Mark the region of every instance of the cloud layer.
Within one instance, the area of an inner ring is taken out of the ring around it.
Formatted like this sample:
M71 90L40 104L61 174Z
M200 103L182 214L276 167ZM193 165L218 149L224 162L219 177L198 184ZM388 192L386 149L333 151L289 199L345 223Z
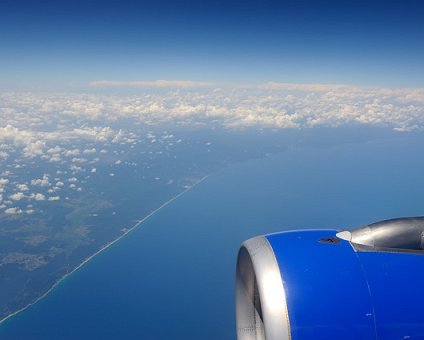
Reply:
M211 122L233 128L251 126L280 128L326 126L338 126L352 123L385 126L398 130L422 129L424 125L424 89L402 89L362 88L350 86L336 85L267 83L259 85L230 88L191 89L181 90L170 90L165 93L150 93L146 92L133 96L114 96L79 94L61 94L3 93L0 97L0 117L9 125L0 129L0 141L8 140L17 143L25 144L27 156L37 155L43 146L34 135L34 130L43 130L44 139L61 139L84 138L102 140L110 138L122 138L124 132L114 131L109 125L123 119L130 119L150 125L173 121L186 124L206 124ZM173 81L156 81L151 83L155 86L169 86ZM180 82L182 87L196 86L194 82ZM54 128L49 131L45 128L47 121ZM150 82L134 82L143 86Z
M138 95L124 96L55 93L49 94L23 93L0 93L0 120L7 123L0 127L0 161L6 159L17 147L26 158L44 157L53 162L59 162L68 157L72 157L75 168L85 159L78 154L86 155L97 151L92 149L82 150L66 149L58 144L82 140L99 142L122 143L131 143L137 136L128 129L128 123L149 126L167 123L200 126L218 125L227 128L257 127L262 128L308 128L320 126L335 127L351 124L383 126L400 131L408 131L424 128L424 89L401 89L363 88L343 85L297 84L271 83L220 88L213 87L206 89L198 87L213 85L209 83L199 83L187 81L154 81L152 82L129 82L137 87L151 86L162 87L174 86L187 89L168 90L162 93L143 92ZM128 85L128 82L112 82L105 81L94 83L101 86Z

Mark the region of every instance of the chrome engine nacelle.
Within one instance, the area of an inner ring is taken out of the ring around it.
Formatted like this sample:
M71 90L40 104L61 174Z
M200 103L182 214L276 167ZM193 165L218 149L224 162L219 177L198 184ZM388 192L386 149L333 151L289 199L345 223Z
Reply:
M253 238L243 243L238 253L236 280L236 314L238 340L329 339L380 339L424 339L424 314L421 309L424 304L423 284L424 280L424 216L383 221L349 231L321 230L290 231Z

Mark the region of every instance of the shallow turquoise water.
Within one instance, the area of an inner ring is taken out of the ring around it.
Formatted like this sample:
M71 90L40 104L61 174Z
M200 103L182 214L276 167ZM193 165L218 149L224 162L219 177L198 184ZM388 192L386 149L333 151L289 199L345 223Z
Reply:
M45 299L0 327L0 337L6 339L235 339L233 296L235 259L240 242L252 236L292 228L352 227L391 217L424 215L423 193L424 185L424 139L416 137L316 149L296 149L285 153L234 165L215 174L149 219L137 230L95 258L59 286Z

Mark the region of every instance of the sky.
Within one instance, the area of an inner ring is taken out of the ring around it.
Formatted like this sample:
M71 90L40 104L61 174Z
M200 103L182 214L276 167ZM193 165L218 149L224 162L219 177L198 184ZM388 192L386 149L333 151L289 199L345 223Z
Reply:
M17 0L2 0L0 4L0 90L78 90L90 88L90 83L101 80L124 81L184 80L233 84L267 82L345 84L365 86L400 87L424 87L424 4L419 1L357 1L333 0L229 1L158 0L152 1L112 0L39 1Z

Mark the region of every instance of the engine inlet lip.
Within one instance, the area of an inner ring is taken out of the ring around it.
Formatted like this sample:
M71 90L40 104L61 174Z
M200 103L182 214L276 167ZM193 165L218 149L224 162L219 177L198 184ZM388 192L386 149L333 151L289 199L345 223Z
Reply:
M262 236L250 239L243 243L240 248L237 260L236 285L236 308L237 340L261 339L265 340L287 340L291 339L290 328L286 297L281 274L274 252L266 237Z

